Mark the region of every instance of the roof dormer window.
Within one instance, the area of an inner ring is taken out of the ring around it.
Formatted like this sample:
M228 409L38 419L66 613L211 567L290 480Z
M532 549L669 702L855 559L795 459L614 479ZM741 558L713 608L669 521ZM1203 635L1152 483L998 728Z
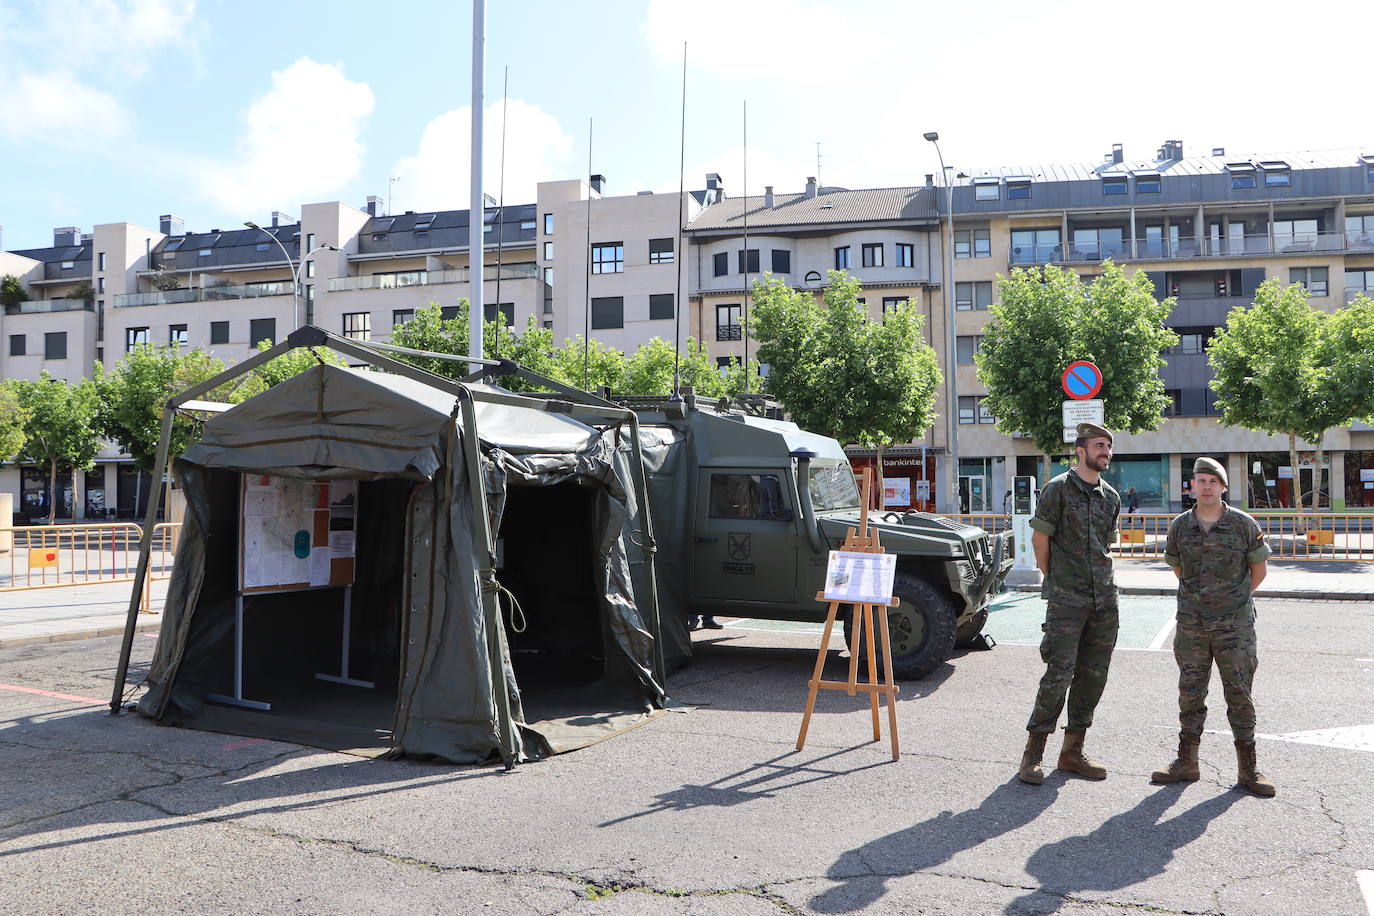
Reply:
M1266 161L1259 163L1259 167L1263 171L1265 187L1287 187L1291 185L1291 173L1288 163L1281 161Z
M994 201L1000 199L1000 180L996 177L977 177L972 180L976 201Z
M1231 175L1232 189L1252 189L1256 187L1256 175L1255 166L1247 161L1242 163L1227 163L1226 168Z

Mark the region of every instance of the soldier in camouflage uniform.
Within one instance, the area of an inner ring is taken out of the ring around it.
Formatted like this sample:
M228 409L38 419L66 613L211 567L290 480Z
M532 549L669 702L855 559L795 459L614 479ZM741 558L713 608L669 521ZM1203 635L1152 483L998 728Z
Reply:
M1099 476L1108 469L1112 455L1113 434L1098 425L1085 423L1077 426L1076 467L1046 483L1030 526L1037 564L1045 577L1041 595L1048 601L1041 652L1046 668L1027 727L1028 739L1017 777L1036 786L1045 780L1040 764L1048 735L1055 730L1068 697L1068 720L1057 768L1093 779L1105 779L1106 768L1083 754L1083 741L1105 686L1118 629L1118 601L1109 549L1117 534L1121 502L1118 493Z
M1254 733L1256 719L1251 690L1257 656L1252 593L1266 575L1266 561L1271 552L1255 519L1225 503L1221 498L1227 487L1226 470L1216 461L1203 457L1194 464L1195 507L1175 518L1168 529L1165 558L1179 579L1174 653L1180 670L1179 685L1180 732L1178 756L1168 767L1152 772L1152 782L1167 783L1199 780L1198 752L1207 710L1205 704L1213 661L1220 673L1238 760L1239 784L1260 796L1275 796L1277 788L1256 769Z

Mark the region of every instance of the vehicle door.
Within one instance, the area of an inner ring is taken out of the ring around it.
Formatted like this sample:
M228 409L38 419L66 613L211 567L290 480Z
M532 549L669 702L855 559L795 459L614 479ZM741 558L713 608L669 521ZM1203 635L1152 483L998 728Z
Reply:
M790 603L795 599L798 538L796 518L798 513L790 478L784 469L704 468L699 471L694 539L694 572L697 597L707 599Z

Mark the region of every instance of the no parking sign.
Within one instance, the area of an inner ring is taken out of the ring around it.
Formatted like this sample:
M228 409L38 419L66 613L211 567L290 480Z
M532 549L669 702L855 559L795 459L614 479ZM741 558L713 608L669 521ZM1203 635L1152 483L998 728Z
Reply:
M1092 362L1085 360L1072 362L1065 370L1061 378L1061 384L1066 394L1073 400L1083 400L1095 397L1102 388L1103 378L1101 370Z

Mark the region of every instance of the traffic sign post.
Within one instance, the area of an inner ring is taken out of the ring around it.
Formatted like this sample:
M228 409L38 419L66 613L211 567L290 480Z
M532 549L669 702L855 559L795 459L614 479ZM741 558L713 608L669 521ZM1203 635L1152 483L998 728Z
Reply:
M1102 371L1090 361L1080 360L1072 363L1064 370L1061 379L1061 385L1068 396L1074 400L1084 400L1093 398L1100 392L1103 382Z

